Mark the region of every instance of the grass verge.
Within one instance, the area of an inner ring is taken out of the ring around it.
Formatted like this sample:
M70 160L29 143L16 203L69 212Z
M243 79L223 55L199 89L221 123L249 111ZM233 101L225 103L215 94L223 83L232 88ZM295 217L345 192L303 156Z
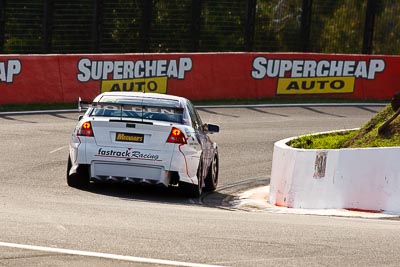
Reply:
M378 132L379 127L394 114L394 112L389 104L384 109L377 114L358 130L354 131L339 132L319 135L309 135L300 137L289 142L288 145L289 145L295 148L312 149L329 149L352 148L383 147L387 147L400 146L400 116L390 123L384 132L380 134Z

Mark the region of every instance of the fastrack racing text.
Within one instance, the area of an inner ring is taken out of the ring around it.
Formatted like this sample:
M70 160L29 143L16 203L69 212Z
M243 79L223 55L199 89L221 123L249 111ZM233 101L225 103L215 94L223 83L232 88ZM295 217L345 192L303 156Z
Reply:
M128 149L124 151L118 151L110 149L111 150L100 148L96 156L105 157L117 157L134 159L149 160L158 161L159 157L158 155L150 154L151 153L146 154L139 151L130 151L130 149Z

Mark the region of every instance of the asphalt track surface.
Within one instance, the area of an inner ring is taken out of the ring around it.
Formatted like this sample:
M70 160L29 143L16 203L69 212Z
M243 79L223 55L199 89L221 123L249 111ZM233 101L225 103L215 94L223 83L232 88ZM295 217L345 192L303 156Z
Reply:
M0 115L0 266L207 266L212 265L235 266L398 266L400 262L400 225L397 219L386 220L251 212L229 209L218 201L228 199L245 185L250 186L267 180L271 171L272 149L275 141L292 136L322 131L359 127L383 107L367 106L353 107L318 107L312 106L292 107L200 108L200 113L204 121L221 125L221 133L211 136L219 145L220 159L220 186L215 194L208 195L201 199L185 199L172 189L166 190L148 187L103 186L84 191L71 188L66 185L65 179L68 144L73 129L77 121L78 113L62 113L31 115Z

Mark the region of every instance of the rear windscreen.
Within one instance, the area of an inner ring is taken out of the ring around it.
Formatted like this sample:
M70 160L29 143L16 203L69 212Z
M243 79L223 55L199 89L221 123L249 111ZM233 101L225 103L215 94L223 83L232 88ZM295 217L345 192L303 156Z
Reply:
M127 98L104 96L99 102L93 103L90 116L97 116L129 119L152 120L171 122L178 123L182 123L183 110L180 106L179 101L167 99L155 98L125 97Z

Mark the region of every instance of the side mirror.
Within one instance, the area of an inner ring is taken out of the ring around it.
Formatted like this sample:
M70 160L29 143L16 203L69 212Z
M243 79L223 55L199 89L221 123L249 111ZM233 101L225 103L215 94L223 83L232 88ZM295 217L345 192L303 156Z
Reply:
M83 115L79 115L78 120L79 122L83 117Z
M218 125L212 124L205 124L204 127L207 132L212 134L215 133L219 133L219 131L220 129Z

